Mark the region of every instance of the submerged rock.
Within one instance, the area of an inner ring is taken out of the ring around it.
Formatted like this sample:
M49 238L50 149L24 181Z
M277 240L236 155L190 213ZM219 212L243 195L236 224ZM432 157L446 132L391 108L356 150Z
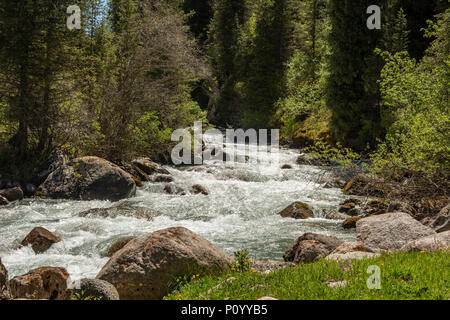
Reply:
M79 215L81 217L88 217L92 216L94 217L115 218L123 216L152 221L156 215L152 210L134 207L127 201L121 203L108 208L96 208L81 212Z
M42 267L30 271L26 274L11 279L9 283L12 297L14 299L35 299L58 300L64 300L66 296L67 285L70 283L70 276L64 268L46 267Z
M279 213L281 216L286 218L303 219L314 218L314 214L312 210L310 209L308 205L302 202L296 202L287 207Z
M97 275L97 279L105 280L113 284L117 289L121 299L146 300L161 299L170 292L176 282L177 278L185 276L189 277L195 274L205 275L212 274L220 274L226 271L232 262L231 258L222 251L203 238L185 228L175 227L154 232L135 238L113 256Z
M45 182L40 187L38 193L44 197L80 200L104 200L117 201L134 195L136 190L136 185L131 175L112 163L97 157L83 157L72 160L65 165L61 166L49 175Z
M200 185L197 184L197 185L192 186L192 191L194 194L198 194L209 195L209 194L208 190L204 187Z
M170 183L174 181L174 178L172 176L168 175L157 175L153 180L153 182L158 183L164 182L166 183Z
M36 227L22 240L21 245L26 246L31 245L34 252L38 254L46 251L55 243L60 242L60 238L51 232L44 228L40 227Z
M186 195L186 191L182 188L172 183L170 183L165 185L164 190L167 194L171 194Z
M381 215L372 216L361 219L356 224L357 239L362 242L368 247L375 249L392 250L392 251L397 250L410 241L436 234L435 231L429 227L422 225L421 223L405 213L399 212L389 213Z
M312 262L324 257L330 253L340 245L342 241L335 237L312 233L305 233L296 240L286 252L283 257L285 261L290 262L298 263L303 262Z

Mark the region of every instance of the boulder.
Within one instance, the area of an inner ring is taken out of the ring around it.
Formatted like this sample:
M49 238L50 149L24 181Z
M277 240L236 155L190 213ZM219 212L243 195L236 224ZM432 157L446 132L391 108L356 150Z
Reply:
M351 229L356 228L356 223L362 218L356 217L349 217L342 223L342 227L345 229Z
M28 299L65 300L67 287L70 282L70 276L64 268L46 267L41 268L35 269L30 271L26 274L11 279L9 283L12 297L14 299Z
M314 214L312 210L310 209L308 205L302 202L295 202L287 207L279 213L281 216L286 218L303 219L314 218Z
M167 194L171 194L186 195L186 191L182 188L172 183L170 183L165 185L164 190Z
M151 210L137 207L133 207L128 201L123 202L108 208L95 208L79 213L79 217L101 217L106 218L129 217L151 221L152 221L157 214Z
M285 164L280 168L284 170L287 169L293 169L293 167L289 164Z
M143 172L147 175L160 174L168 175L171 173L170 172L148 158L140 158L142 159L137 159L133 161L132 160L132 165L136 168L137 168Z
M44 228L40 227L36 227L22 240L21 245L26 246L31 245L34 252L38 254L46 251L55 243L60 242L60 238L55 235L51 232Z
M447 251L450 246L450 231L446 231L433 235L432 235L415 240L411 241L407 243L401 247L400 251L405 252L412 251L416 251L420 252L421 251L429 252L438 251L436 252L443 251Z
M11 298L10 293L8 281L8 274L7 270L2 263L1 258L0 259L0 300L7 300Z
M8 205L9 203L8 199L7 199L4 197L0 195L0 206L4 205Z
M283 257L285 262L292 262L296 263L303 262L311 262L319 259L329 254L340 245L342 241L335 237L312 233L305 233L296 240L286 252Z
M21 188L19 187L16 187L12 188L0 190L0 196L4 197L5 198L10 202L21 200L24 198L24 194Z
M435 234L435 232L429 227L422 225L421 223L405 213L399 212L392 213L389 213L367 217L359 220L356 224L357 239L363 242L366 246L374 249L377 248L385 250L397 250L410 241Z
M375 257L379 255L378 253L374 253L371 249L366 247L363 242L344 242L328 255L325 259L332 260L340 261L349 260L354 260L354 259L358 260L367 258L371 258Z
M436 218L431 222L430 227L434 229L437 233L443 232L450 231L450 204L449 204L441 210Z
M168 175L157 175L153 180L153 182L158 183L162 183L160 182L166 183L170 183L174 181L174 178L172 176Z
M348 213L348 212L356 207L356 204L352 202L347 202L349 203L346 203L340 206L339 210L337 210L341 213Z
M114 286L108 282L103 280L95 279L81 279L79 283L79 287L72 289L67 290L66 295L66 299L75 300L77 295L81 295L84 297L92 297L98 300L120 300L119 294Z
M133 239L113 256L98 274L97 279L108 281L117 288L121 299L146 300L161 299L170 292L180 277L189 277L195 274L207 275L212 274L221 274L228 269L233 260L222 251L214 246L208 241L187 229L180 227L175 227L154 232Z
M338 212L334 210L332 210L322 209L322 213L324 218L326 219L335 220L344 220L348 218L348 216L344 214Z
M197 184L197 185L192 186L192 191L194 194L198 194L209 195L209 194L208 190L204 187L200 185Z
M66 164L61 166L49 175L43 184L39 188L38 194L45 197L81 200L104 200L117 201L134 195L136 190L136 185L131 175L112 163L97 157L81 157L73 160Z
M108 250L106 254L107 257L112 257L115 253L121 249L126 245L132 240L136 237L127 237L118 240L114 243L111 246Z

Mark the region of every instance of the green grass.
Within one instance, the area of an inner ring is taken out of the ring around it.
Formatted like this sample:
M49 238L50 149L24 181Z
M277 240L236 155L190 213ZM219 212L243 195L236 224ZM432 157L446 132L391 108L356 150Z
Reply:
M341 300L354 299L372 300L393 299L431 299L446 300L450 298L450 258L448 251L433 253L404 253L392 255L384 254L378 258L354 261L343 263L332 261L322 260L309 264L301 264L294 267L278 271L265 275L253 272L238 273L234 272L217 277L207 276L193 279L189 282L167 296L165 300L254 300L264 296L269 296L282 300L324 300L337 299ZM369 289L366 283L371 274L367 273L367 268L372 265L379 266L381 273L381 289ZM328 281L343 281L348 281L345 287L331 288L327 285ZM232 281L226 281L231 277L237 278ZM219 285L221 287L210 290Z

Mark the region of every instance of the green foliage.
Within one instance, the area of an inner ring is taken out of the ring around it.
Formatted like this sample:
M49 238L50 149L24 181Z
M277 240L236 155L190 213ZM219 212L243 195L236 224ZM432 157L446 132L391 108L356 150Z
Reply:
M426 57L419 63L409 57L406 52L394 54L383 53L386 63L381 74L380 86L383 98L383 123L387 131L386 141L380 144L378 151L372 155L375 171L389 177L401 175L407 172L415 172L422 175L441 178L448 177L450 170L450 112L449 108L450 60L450 51L445 50L448 46L448 25L450 14L449 9L437 24L432 24L428 34L436 37Z
M406 300L413 299L436 300L446 300L450 298L449 276L450 262L448 248L443 248L442 252L430 253L401 253L392 255L384 254L377 258L351 261L347 264L323 259L309 264L303 264L266 274L248 272L235 275L236 281L226 281L231 275L224 275L220 277L204 277L169 294L165 299L170 300L200 300L204 299L213 300L256 300L263 296L269 296L282 300L384 300ZM367 272L370 265L379 266L381 273L381 289L368 289L367 280L372 275ZM347 281L345 286L329 287L328 282Z
M87 295L84 290L80 290L82 291L76 292L73 294L71 296L69 300L83 300L88 301L86 300L93 301L97 301L102 300L102 297L98 297L90 296Z
M231 267L231 270L235 272L243 273L245 272L249 272L251 268L251 263L249 255L247 249L245 249L240 251L234 252L234 263Z

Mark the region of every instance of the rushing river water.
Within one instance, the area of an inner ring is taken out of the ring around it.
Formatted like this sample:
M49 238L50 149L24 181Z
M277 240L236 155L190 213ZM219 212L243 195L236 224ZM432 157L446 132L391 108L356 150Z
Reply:
M173 226L183 226L201 235L228 253L247 248L252 257L282 260L282 255L293 241L304 232L313 232L332 235L344 240L354 239L354 233L342 229L340 221L324 219L322 209L334 209L346 198L339 189L326 189L316 182L323 173L321 168L297 165L298 151L281 149L278 154L280 163L268 161L269 156L259 154L262 161L259 165L248 163L225 163L209 161L198 167L166 167L174 177L177 185L186 189L198 183L209 191L209 195L169 195L164 192L164 183L149 183L138 190L135 197L127 200L132 207L149 209L157 213L153 221L121 216L115 218L93 217L79 217L80 213L92 208L105 208L114 205L107 201L77 201L28 199L0 208L0 256L11 277L25 273L31 269L47 265L65 267L74 279L85 277L94 277L108 260L104 255L111 244L118 239L128 236L135 236ZM42 226L59 235L63 241L53 245L46 253L36 255L29 246L20 248L20 242L35 226ZM278 213L294 201L301 201L310 205L316 215L315 219L299 220L282 218ZM280 170L282 164L290 164L294 169ZM258 152L254 146L250 146L250 154Z

